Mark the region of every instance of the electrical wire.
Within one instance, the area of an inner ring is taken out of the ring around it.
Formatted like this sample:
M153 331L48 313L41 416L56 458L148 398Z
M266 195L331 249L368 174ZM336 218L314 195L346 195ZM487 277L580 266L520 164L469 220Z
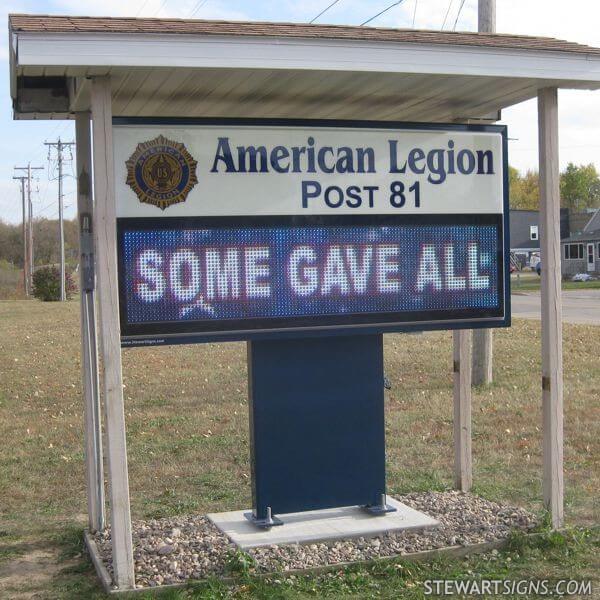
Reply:
M49 180L46 179L44 183L45 184L42 194L38 193L38 197L35 200L36 202L45 203L47 199L48 192L49 186Z
M39 216L46 211L54 206L57 202L57 200L53 200L53 201L47 204L41 209L36 211L36 216ZM63 199L74 194L74 190L63 194ZM68 208L71 207L71 203L63 206L63 210ZM57 207L51 215L58 214L58 210Z
M466 0L461 0L461 3L455 20L453 28L453 31L455 31L461 13L464 6Z
M413 10L412 28L414 29L415 27L416 17L418 2L418 0L415 0L414 11Z
M325 13L336 4L340 1L339 0L335 0L330 4L317 15L310 21L309 22L311 25L315 21Z
M559 145L559 150L566 149L579 149L583 148L585 149L596 148L600 148L600 144L589 144L584 145ZM512 148L511 151L534 151L538 149L537 147L527 147L523 148ZM519 141L519 138L509 138L509 141Z
M138 17L145 8L149 2L149 0L145 0L141 6L138 10L135 15L135 17Z
M52 201L52 202L48 204L41 209L36 211L36 216L38 216L40 215L50 208L55 204L55 201Z
M58 158L52 158L52 152L53 146L48 146L48 167L47 172L49 181L53 181L58 180L57 168L58 166ZM69 157L63 157L63 164L66 169L70 169L71 173L63 173L63 177L70 177L74 179L76 178L75 169L75 163L72 150L71 141L67 147L69 153Z
M192 10L188 18L190 18L194 17L197 12L206 4L208 0L199 0L195 7Z
M159 7L153 14L152 17L156 17L165 6L166 5L168 0L163 0L162 4Z
M48 181L54 181L58 179L57 172L57 168L58 164L56 159L52 159L50 152L51 152L50 147L48 147L48 159L47 157L48 164L47 173Z
M446 24L451 8L453 4L454 0L450 0L449 3L448 8L445 15L441 28L441 30L443 30Z
M72 124L73 120L67 120L65 121L61 120L56 123L54 128L50 134L49 134L47 139L51 139L55 137L60 137L64 131L68 127ZM47 153L45 148L43 148L29 161L33 164L43 160L43 156Z
M56 210L45 217L45 218L49 220L59 216L59 209L54 209ZM63 211L65 211L73 205L69 204L68 204L63 206ZM38 217L39 215L41 213L38 213Z
M386 8L367 20L360 24L360 26L363 26L390 10L392 8L396 6L401 4L405 0L397 0L397 1L390 5Z

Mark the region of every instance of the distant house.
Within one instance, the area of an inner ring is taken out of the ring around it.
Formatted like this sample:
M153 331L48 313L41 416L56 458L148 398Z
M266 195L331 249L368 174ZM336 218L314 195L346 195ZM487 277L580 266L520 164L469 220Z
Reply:
M561 239L565 237L570 237L570 236L583 231L590 222L590 220L595 216L595 211L590 209L577 212L573 211L569 211L569 232L565 235L561 235Z
M594 276L600 276L600 208L589 219L583 230L574 233L568 237L561 240L561 267L562 275L566 277L572 276L578 273L588 273Z
M510 247L512 255L519 268L528 267L534 267L539 260L540 254L540 242L539 211L535 210L527 210L511 209L509 214L510 230ZM561 209L561 237L565 237L570 234L569 227L569 214L567 209Z
M526 254L533 252L539 252L540 247L539 238L539 212L532 210L517 210L511 209L509 217L510 225L510 241L511 251L515 253Z
M570 277L578 273L588 273L594 276L600 276L600 209L576 212L565 209L561 209L560 231L561 235L561 269L563 277ZM523 210L511 209L509 214L511 259L513 265L520 269L527 267L535 268L536 264L543 259L540 254L540 239L539 212L532 210Z

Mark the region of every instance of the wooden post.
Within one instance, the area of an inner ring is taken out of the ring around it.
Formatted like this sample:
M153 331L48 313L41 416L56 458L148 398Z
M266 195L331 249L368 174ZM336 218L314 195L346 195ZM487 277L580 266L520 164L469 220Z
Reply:
M78 210L80 255L79 265L80 283L81 339L81 361L84 398L85 446L89 530L93 532L103 530L105 526L105 502L101 416L99 389L98 362L96 329L93 233L92 221L93 217L90 118L89 113L79 113L76 118L77 205Z
M472 370L472 385L476 386L485 385L489 385L493 380L493 334L491 329L475 329L473 333Z
M542 374L543 430L543 493L545 507L550 511L554 528L562 527L564 520L563 493L563 377L562 354L562 311L561 288L559 159L558 154L558 105L556 88L544 88L538 94L540 197L540 232L542 268L541 279Z
M455 469L455 488L465 492L470 490L472 485L471 421L471 330L458 330L454 332L453 341L454 400L454 419L453 423L454 435Z
M66 301L66 281L65 248L64 225L64 213L63 190L63 160L62 153L63 145L59 136L57 147L58 155L57 159L58 173L58 196L59 218L59 237L60 259L60 301L62 302Z
M92 111L96 254L100 317L101 347L104 371L104 403L109 476L112 550L112 560L115 583L119 590L132 589L135 583L132 544L131 523L122 378L116 249L116 204L114 182L114 167L112 133L112 115L110 77L102 76L93 79L91 91L91 105Z
M473 331L472 374L472 384L476 386L485 385L489 385L493 380L493 333L491 329L478 329ZM478 32L495 32L496 28L496 0L478 0Z

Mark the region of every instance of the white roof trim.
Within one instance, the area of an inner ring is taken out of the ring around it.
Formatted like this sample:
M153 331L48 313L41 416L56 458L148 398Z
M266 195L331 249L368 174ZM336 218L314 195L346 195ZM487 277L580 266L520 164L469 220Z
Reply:
M9 31L9 46L8 50L9 54L9 71L10 85L9 85L11 97L15 99L17 92L17 76L16 67L17 57L16 59L17 51L17 36Z
M278 38L231 36L205 36L174 34L39 33L17 32L17 68L30 66L93 67L129 67L282 69L419 73L526 78L552 80L557 87L587 87L595 89L600 87L600 56L567 52L558 52L451 45L295 38Z

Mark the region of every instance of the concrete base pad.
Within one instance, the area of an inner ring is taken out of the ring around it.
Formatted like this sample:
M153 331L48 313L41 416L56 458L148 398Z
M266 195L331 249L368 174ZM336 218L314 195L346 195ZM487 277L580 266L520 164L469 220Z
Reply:
M247 510L208 514L208 518L240 548L245 549L261 546L299 543L304 544L321 541L365 537L373 537L386 533L404 530L422 530L438 526L439 522L425 514L411 508L388 496L387 503L398 511L378 516L374 516L357 507L346 507L277 515L283 520L284 525L265 530L259 529L244 517Z

